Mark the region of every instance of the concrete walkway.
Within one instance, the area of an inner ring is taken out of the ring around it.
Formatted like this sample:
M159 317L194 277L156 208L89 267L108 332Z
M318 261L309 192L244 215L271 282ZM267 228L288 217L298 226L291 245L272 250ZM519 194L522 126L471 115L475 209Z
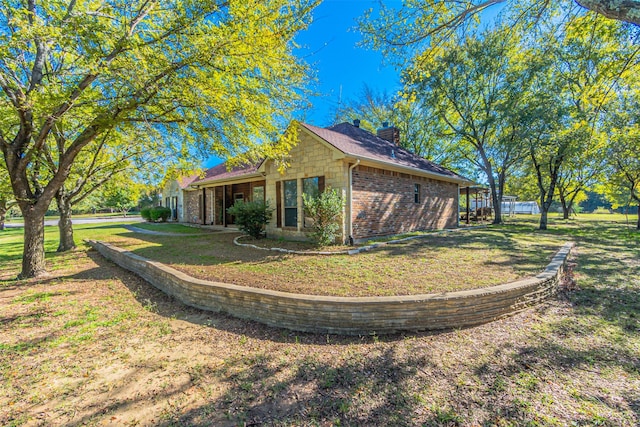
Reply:
M187 233L171 232L157 231L145 229L137 227L130 225L125 225L124 228L136 233L151 235L168 236L199 236L211 234L211 232L197 233Z
M141 222L144 220L139 216L130 216L128 217L105 217L83 218L72 218L72 224L83 224L104 223L127 222ZM5 228L20 228L24 227L24 223L7 221L5 224ZM58 219L53 220L45 220L44 223L45 226L58 226Z

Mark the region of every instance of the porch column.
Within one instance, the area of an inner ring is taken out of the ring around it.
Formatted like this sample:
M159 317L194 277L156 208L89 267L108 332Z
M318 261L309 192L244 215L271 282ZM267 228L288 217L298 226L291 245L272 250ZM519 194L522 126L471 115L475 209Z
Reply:
M223 185L223 200L222 207L223 213L222 211L223 221L223 226L226 227L227 227L227 221L226 202L226 185Z

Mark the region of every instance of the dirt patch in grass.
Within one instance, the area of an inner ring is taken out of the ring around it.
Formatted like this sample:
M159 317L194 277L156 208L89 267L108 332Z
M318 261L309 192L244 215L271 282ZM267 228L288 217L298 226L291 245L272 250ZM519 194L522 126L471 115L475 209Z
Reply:
M98 425L156 426L191 425L237 426L242 425L306 426L319 425L470 426L483 425L589 425L634 426L640 424L640 274L638 237L625 238L619 231L606 237L593 230L583 238L577 237L575 279L579 290L562 294L550 302L513 317L482 326L444 333L353 337L296 333L185 307L133 275L111 264L92 251L49 256L49 263L58 266L46 280L0 281L0 425L55 426ZM2 280L17 275L17 266L1 271ZM613 226L602 233L616 232Z
M531 233L523 233L517 230L487 228L454 233L428 235L422 238L384 246L375 250L354 255L302 255L277 253L233 245L234 234L221 234L183 239L161 236L137 236L115 243L143 256L167 264L196 278L280 291L306 294L344 296L374 296L405 295L473 289L505 283L536 274L543 270L554 254L564 242L562 238Z

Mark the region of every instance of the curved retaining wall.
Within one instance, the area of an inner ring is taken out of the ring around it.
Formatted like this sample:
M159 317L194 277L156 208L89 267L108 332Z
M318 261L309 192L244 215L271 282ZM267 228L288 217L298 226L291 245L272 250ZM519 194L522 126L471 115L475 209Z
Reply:
M510 283L481 289L444 293L389 297L337 297L305 295L266 290L196 279L174 269L103 242L87 241L90 245L108 259L142 277L156 287L187 305L216 312L223 312L240 318L249 319L269 325L300 331L349 335L384 334L395 332L458 328L481 324L511 315L543 301L555 293L568 255L573 247L573 243L566 243L556 254L544 271L536 276Z

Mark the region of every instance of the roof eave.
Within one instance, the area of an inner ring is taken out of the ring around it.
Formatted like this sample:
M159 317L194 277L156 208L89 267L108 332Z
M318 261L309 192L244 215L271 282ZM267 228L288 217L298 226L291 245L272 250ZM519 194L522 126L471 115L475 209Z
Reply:
M384 161L363 156L355 155L349 155L346 159L360 160L361 164L364 162L382 166L388 168L392 168L410 172L434 178L439 180L456 183L463 187L469 186L475 183L463 177L458 177L450 176L409 166Z
M259 178L264 178L263 173L259 172L254 172L256 173L247 174L239 176L222 179L217 179L213 178L205 180L194 182L187 187L194 189L211 186L211 184L227 184L231 183L247 181L248 179Z

